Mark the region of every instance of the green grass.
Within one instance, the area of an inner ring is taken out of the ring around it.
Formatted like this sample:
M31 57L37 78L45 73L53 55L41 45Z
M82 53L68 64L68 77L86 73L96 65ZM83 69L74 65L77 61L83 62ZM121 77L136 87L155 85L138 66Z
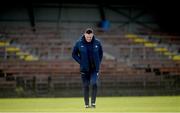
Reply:
M180 112L180 96L158 96L154 97L97 97L97 105L96 109L85 109L84 107L83 98L34 98L8 99L0 99L0 112L51 112Z

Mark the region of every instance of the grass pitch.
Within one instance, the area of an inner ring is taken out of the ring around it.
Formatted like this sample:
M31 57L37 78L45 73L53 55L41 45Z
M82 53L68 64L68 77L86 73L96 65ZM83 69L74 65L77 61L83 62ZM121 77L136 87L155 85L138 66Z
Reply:
M84 108L84 105L83 98L32 98L17 98L9 99L11 98L0 99L0 113L17 112L29 112L27 113L34 112L42 113L62 112L75 112L79 113L86 112L133 112L180 112L180 96L155 96L151 97L97 97L97 104L95 109L89 108Z

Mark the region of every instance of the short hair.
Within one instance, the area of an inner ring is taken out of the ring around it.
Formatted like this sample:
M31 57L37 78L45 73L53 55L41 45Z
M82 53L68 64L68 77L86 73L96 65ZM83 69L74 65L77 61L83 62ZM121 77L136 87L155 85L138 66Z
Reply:
M85 31L85 33L89 34L93 33L93 29L91 28L87 28Z

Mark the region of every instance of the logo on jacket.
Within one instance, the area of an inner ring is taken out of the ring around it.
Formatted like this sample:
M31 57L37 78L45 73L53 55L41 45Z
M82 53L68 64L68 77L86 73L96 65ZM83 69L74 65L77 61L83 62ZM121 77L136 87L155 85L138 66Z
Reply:
M82 44L81 47L84 47Z
M97 44L95 47L96 48L98 48Z

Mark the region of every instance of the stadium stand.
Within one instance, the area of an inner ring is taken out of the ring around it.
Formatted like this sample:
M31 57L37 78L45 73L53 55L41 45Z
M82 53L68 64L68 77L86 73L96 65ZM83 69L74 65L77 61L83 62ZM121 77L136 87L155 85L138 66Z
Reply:
M18 31L9 31L16 32L15 36L10 33L6 32L7 39L9 40L13 39L13 43L6 42L1 41L1 59L0 68L2 71L1 73L5 74L4 77L1 77L1 82L0 86L5 89L14 89L18 86L22 87L27 91L31 91L36 93L36 96L47 96L51 91L58 92L62 92L59 95L65 90L70 89L81 89L81 80L79 74L79 65L74 62L71 57L71 52L73 45L73 40L57 36L56 34L51 32L37 33L39 35L35 35L34 33L26 31L19 31L16 29ZM101 68L100 77L100 85L101 89L100 94L103 95L103 93L108 94L107 89L116 89L116 93L122 94L121 89L143 89L141 88L149 89L158 88L162 89L170 86L170 84L174 87L178 85L176 78L179 78L180 71L179 70L179 60L175 61L162 53L166 52L170 53L169 48L162 47L160 48L158 44L154 42L150 41L145 38L133 34L127 34L115 35L107 33L108 34L103 33L103 34L96 32L103 44L105 53L110 54L115 59L109 59L105 54ZM18 56L28 56L37 56L38 59L33 60L33 58L22 58ZM43 32L43 28L41 28L41 32ZM9 57L5 56L9 54ZM112 52L112 47L114 49ZM139 95L142 93L138 93Z

